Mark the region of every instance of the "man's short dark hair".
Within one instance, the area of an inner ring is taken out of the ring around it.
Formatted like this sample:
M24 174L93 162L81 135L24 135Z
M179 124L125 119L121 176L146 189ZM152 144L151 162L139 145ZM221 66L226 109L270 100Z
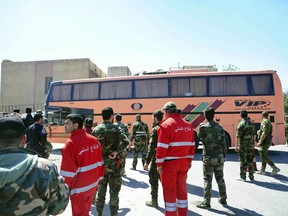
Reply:
M205 109L204 114L206 118L208 121L212 121L214 117L215 113L214 109L211 107Z
M43 118L42 114L36 113L34 116L34 120L35 122L41 120L39 119Z
M240 114L242 118L247 118L248 116L248 112L245 110L241 110Z
M15 108L14 107L13 112L20 113L20 109L19 108Z
M72 121L73 124L77 123L78 125L78 129L82 129L83 127L83 121L84 123L82 116L79 114L72 114L74 113L70 114L67 116L66 115L66 119L70 119L68 120Z
M153 117L155 117L159 120L157 121L162 121L164 113L160 110L157 110L153 113Z
M0 147L9 147L9 146L13 147L20 144L21 140L25 133L25 127L23 122L20 118L16 117L1 117L0 120Z
M102 112L102 116L103 120L109 120L110 118L114 113L113 109L111 107L107 107L103 109Z
M32 108L28 107L25 109L25 111L27 114L31 114L32 112Z
M116 121L121 121L122 119L122 115L118 113L118 115L117 113L115 117Z
M268 111L263 111L262 114L263 117L268 118L268 113L269 115Z

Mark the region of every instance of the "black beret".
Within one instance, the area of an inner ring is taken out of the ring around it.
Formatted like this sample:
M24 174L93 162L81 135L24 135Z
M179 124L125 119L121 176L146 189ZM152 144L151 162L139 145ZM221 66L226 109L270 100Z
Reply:
M21 119L17 117L4 117L0 118L0 139L7 138L18 138L23 135L25 134L25 127Z

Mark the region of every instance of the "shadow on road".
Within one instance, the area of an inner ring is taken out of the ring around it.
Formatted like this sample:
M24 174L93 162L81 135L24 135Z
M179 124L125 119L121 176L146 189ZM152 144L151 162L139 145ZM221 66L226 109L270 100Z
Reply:
M132 178L126 177L128 176L123 176L122 181L122 185L124 185L128 187L135 188L141 188L145 189L150 187L147 183L140 181L138 181Z
M258 214L258 213L252 210L248 209L241 209L235 208L231 206L226 206L225 208L231 212L222 211L222 210L213 209L209 209L208 211L221 215L225 215L229 216L231 215L252 216L262 216L262 214Z
M253 184L255 184L257 186L272 190L281 191L286 191L288 192L287 180L285 184L280 184L273 182L268 182L254 181ZM287 177L283 176L284 177L287 179Z

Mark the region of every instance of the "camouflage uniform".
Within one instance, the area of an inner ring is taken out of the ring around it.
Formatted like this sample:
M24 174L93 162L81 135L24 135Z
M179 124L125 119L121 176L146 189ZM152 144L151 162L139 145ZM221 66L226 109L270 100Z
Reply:
M10 216L15 215L50 215L48 214L55 215L62 213L65 209L69 200L69 190L62 177L58 173L56 165L48 160L39 157L28 150L21 148L2 148L0 151L0 161L1 167L0 178L0 215Z
M273 168L277 168L276 167L272 161L268 158L268 150L272 143L272 125L270 121L266 118L263 118L262 122L261 123L260 129L258 132L258 139L259 141L262 135L262 134L266 134L266 137L259 147L258 151L261 159L262 161L261 171L259 172L265 172L266 167L267 163Z
M285 131L286 143L288 146L288 120L285 125Z
M151 163L149 171L149 182L151 186L151 192L152 200L152 204L155 204L155 206L158 206L158 181L160 178L159 172L157 171L157 167L155 162L156 160L155 155L156 157L156 152L157 146L158 136L157 132L159 128L159 124L154 124L153 127L150 137L147 155L146 156L146 164L148 164L149 165L151 161Z
M119 193L121 188L122 176L120 166L121 168L121 163L124 157L123 151L127 146L129 144L129 140L123 131L118 126L111 123L105 120L103 123L99 125L93 130L92 135L98 139L101 144L102 148L102 153L104 162L106 169L104 176L104 178L99 186L96 201L96 205L98 216L102 215L105 202L106 193L107 189L107 185L109 184L110 196L110 202L109 202L111 214L113 216L117 214L119 207ZM108 159L109 155L114 151L118 152L116 159Z
M138 160L138 155L140 151L142 155L142 164L144 168L146 154L147 152L147 142L149 139L149 130L147 124L143 122L140 119L133 124L132 134L132 138L131 141L135 140L134 141L133 154L133 161L132 166L133 164L133 169L136 169L137 164Z
M203 166L204 188L204 202L208 205L210 205L211 198L212 184L213 172L214 174L218 185L219 191L219 202L226 202L227 197L223 171L224 166L225 156L227 152L227 148L225 140L225 134L223 128L213 120L200 125L199 132L199 137L202 141L203 145Z
M240 178L244 180L246 180L246 168L248 165L249 173L249 179L252 180L254 179L254 175L253 177L254 171L253 161L254 153L254 131L252 123L249 119L245 118L240 121L238 125L237 132L237 136L240 140L239 152L240 168Z
M127 125L119 121L116 121L114 124L118 126L119 128L123 130L129 140L129 138L130 137ZM125 148L121 154L123 155L123 159L121 165L121 167L120 167L122 175L125 173L125 168L127 153L127 148Z

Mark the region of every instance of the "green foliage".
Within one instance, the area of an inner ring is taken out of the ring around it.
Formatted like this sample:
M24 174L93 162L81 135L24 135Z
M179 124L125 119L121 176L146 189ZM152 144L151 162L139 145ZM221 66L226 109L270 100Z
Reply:
M222 66L222 70L225 71L236 71L241 69L236 66L231 64L227 65L229 66Z
M288 90L284 91L283 95L284 97L284 109L285 115L288 115L288 91L286 91Z

